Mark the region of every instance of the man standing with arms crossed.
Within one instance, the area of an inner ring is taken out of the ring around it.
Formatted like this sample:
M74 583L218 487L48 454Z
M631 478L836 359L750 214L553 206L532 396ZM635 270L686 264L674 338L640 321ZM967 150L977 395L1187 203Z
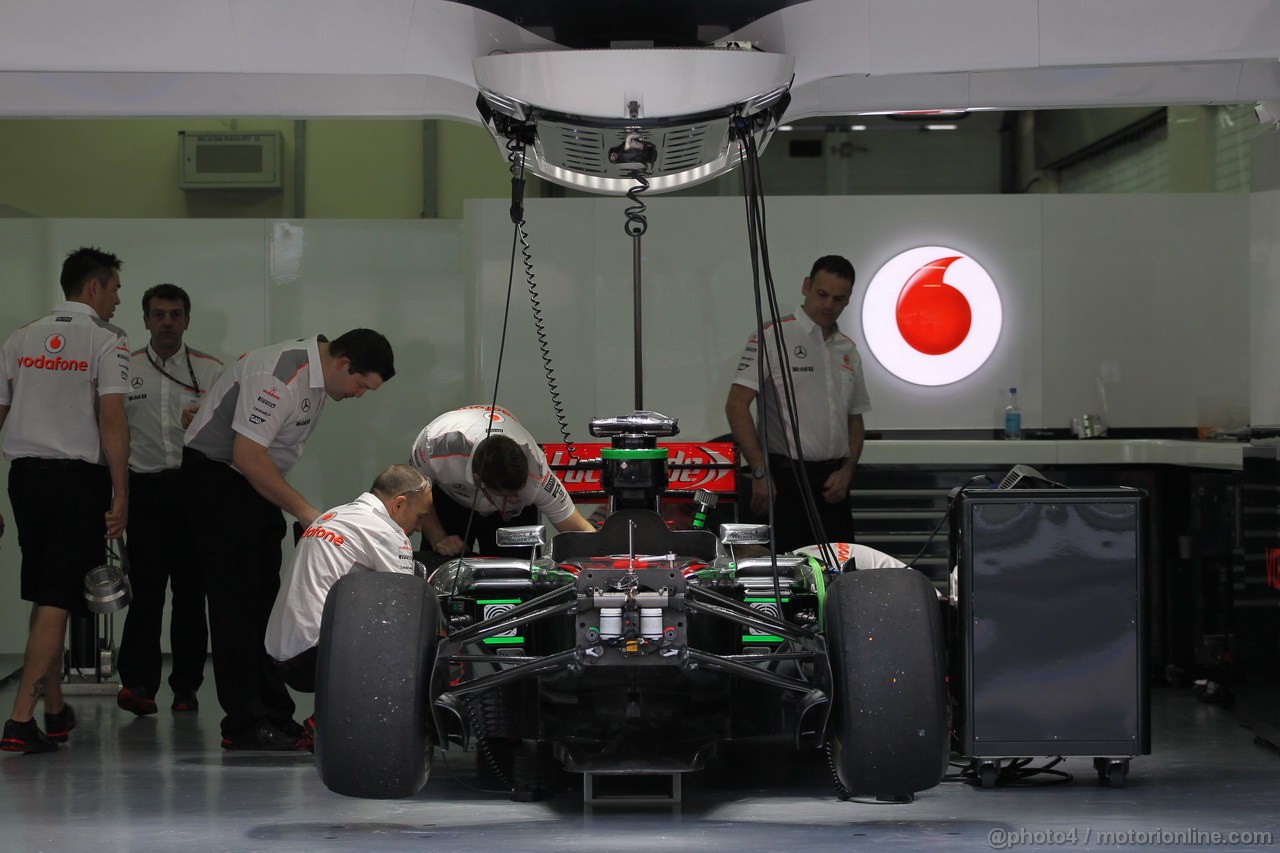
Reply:
M848 491L864 442L863 413L871 410L860 358L853 341L839 331L836 321L849 302L855 276L852 264L843 257L831 255L818 258L802 285L803 302L798 311L781 318L782 336L790 367L800 435L798 448L785 414L783 379L772 323L765 327L765 343L769 358L765 365L768 448L763 448L749 407L760 391L757 370L759 343L753 332L742 355L725 407L727 419L750 477L750 510L763 516L773 500L776 547L784 552L813 542L795 469L803 464L828 542L855 542ZM764 464L767 451L774 489L771 494Z
M392 347L379 332L357 328L329 342L324 336L288 341L251 351L227 368L213 385L186 433L181 475L207 596L213 663L218 698L225 715L221 723L223 749L290 750L308 745L304 728L293 719L294 704L263 646L267 623L280 584L281 542L287 528L281 509L308 527L321 513L284 478L296 464L328 398L339 401L375 390L395 375Z
M124 405L131 374L126 332L108 323L119 303L121 260L109 253L88 246L70 253L63 263L60 282L65 298L50 314L12 333L0 352L0 428L8 427L3 438L3 455L10 461L9 490L22 553L21 595L33 604L22 674L10 718L5 722L0 750L29 753L51 752L68 739L76 719L61 692L60 666L69 616L88 616L83 594L85 573L105 560L105 538L119 538L127 523L129 438ZM35 705L44 697L45 732L34 721Z
M197 692L203 680L208 638L203 581L199 569L190 558L192 542L184 510L186 499L179 482L184 430L201 398L221 372L222 361L183 344L190 317L190 297L180 286L167 283L150 287L142 297L144 325L151 337L147 346L132 353L131 389L125 401L130 430L130 522L128 548L133 599L125 620L117 665L122 685L117 697L118 706L139 716L157 713L156 697L162 674L161 636L166 587L172 587L170 642L173 669L168 681L174 695L171 707L174 712L195 712L198 708Z

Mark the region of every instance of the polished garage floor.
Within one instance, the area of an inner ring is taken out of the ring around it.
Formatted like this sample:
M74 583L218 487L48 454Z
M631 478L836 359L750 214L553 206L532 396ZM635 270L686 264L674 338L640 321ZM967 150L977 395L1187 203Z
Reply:
M900 850L1081 849L1119 849L1097 839L1096 832L1141 833L1182 831L1272 833L1273 844L1190 844L1194 848L1280 849L1280 756L1237 725L1232 711L1196 702L1189 691L1156 690L1153 694L1154 755L1135 760L1125 788L1100 788L1088 758L1073 758L1058 766L1074 774L1072 783L983 790L951 780L905 806L837 802L821 763L769 751L766 769L751 770L748 758L718 773L701 773L687 780L682 807L613 806L584 809L578 791L533 804L477 789L473 754L452 753L447 764L438 757L428 786L411 801L358 801L331 794L321 785L309 754L225 753L218 748L217 706L210 682L202 691L199 715L177 717L167 710L167 695L158 716L139 720L117 709L111 696L73 697L80 721L70 745L51 755L0 754L0 851L447 851L663 852L672 851L846 851L860 847ZM12 682L0 692L5 708L13 700ZM1177 849L1184 845L1147 842L1150 849Z

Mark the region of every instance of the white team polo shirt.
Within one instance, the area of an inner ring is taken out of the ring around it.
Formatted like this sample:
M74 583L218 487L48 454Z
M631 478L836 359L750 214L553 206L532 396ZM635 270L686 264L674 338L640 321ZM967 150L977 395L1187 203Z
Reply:
M231 465L235 433L241 434L267 449L268 456L282 474L287 474L301 457L307 439L314 429L326 399L318 337L285 342L253 350L243 355L214 382L184 438L187 445L213 459Z
M499 511L504 518L510 518L532 503L553 525L569 517L576 509L562 483L552 473L543 453L529 432L506 409L475 405L445 413L428 424L419 434L412 447L410 464L462 506L470 508L474 499L476 512L486 516ZM486 437L491 423L492 434L507 436L521 446L529 460L529 478L517 496L506 498L493 495L473 478L472 458L476 445Z
M268 621L265 639L266 650L273 659L284 662L318 645L324 604L330 589L337 580L356 569L409 573L414 571L413 549L405 533L391 518L381 500L367 491L350 503L329 510L307 528L297 546L289 577L281 586Z
M895 557L882 551L863 545L852 543L837 542L829 544L837 563L835 567L838 571L850 560L854 560L854 568L859 570L885 568L905 568L906 564ZM827 551L817 544L794 549L794 553L806 555L824 563L828 558Z
M0 405L9 406L2 446L4 458L36 457L51 459L77 459L96 464L104 464L98 425L99 398L111 394L125 394L129 391L130 363L127 335L123 330L104 321L85 303L67 301L58 303L50 314L11 333L1 351L3 380L0 384Z
M791 371L803 459L813 461L843 459L849 454L848 418L852 415L866 413L871 408L863 374L860 356L853 341L837 329L824 341L821 328L800 308L780 320ZM795 442L784 414L785 399L771 322L765 332L768 353L766 403L769 416L767 452L796 459ZM742 354L733 383L760 392L757 377L758 338L752 333Z
M212 356L184 345L169 359L162 359L149 344L145 348L132 352L131 389L126 398L126 410L130 431L130 470L137 473L154 473L180 467L184 432L181 422L182 411L188 406L199 402L221 372L222 362Z

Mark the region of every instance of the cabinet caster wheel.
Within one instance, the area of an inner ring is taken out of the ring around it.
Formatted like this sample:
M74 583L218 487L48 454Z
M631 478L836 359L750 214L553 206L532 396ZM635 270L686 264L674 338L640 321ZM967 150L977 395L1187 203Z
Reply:
M1129 759L1118 759L1094 758L1094 766L1100 783L1105 784L1114 789L1124 787L1129 767Z
M1000 765L999 761L983 761L978 764L977 770L980 787L986 789L996 787L996 781L999 775Z

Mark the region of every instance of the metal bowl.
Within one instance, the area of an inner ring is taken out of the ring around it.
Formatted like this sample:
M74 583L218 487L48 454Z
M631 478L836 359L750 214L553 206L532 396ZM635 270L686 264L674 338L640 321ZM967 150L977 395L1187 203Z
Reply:
M89 571L85 577L84 595L88 608L91 612L104 614L116 612L128 606L132 599L132 591L128 577L120 567L108 564L99 566Z

